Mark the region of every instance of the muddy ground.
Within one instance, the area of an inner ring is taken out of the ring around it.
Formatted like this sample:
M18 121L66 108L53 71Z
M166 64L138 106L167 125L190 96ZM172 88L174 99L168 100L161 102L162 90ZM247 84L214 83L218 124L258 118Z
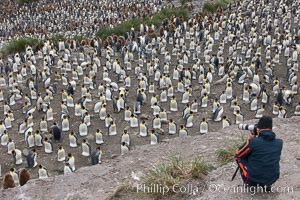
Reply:
M103 163L120 154L120 144L121 134L126 127L129 127L129 122L124 121L124 112L117 113L113 113L112 102L108 102L108 111L116 121L118 134L117 136L107 136L108 131L104 125L104 121L100 121L98 115L93 113L93 102L87 103L90 115L94 115L91 120L91 125L89 128L89 134L87 137L91 145L92 152L96 147L94 136L95 132L98 128L102 130L104 134L104 140L105 144L101 145L103 152ZM51 154L46 154L43 147L37 148L38 157L37 162L46 166L50 176L59 175L63 173L64 164L56 160L56 151L61 144L67 153L72 153L75 157L77 169L82 167L91 165L91 161L89 157L83 157L81 154L81 147L75 148L69 148L68 132L64 133L62 141L53 143L54 152ZM209 106L206 108L199 108L197 113L194 118L194 126L188 129L189 135L194 136L199 134L199 123L203 117L211 119L212 113L212 103L214 98L219 97L220 93L225 89L225 85L212 85L211 90ZM15 142L18 149L22 150L27 148L23 135L18 135L18 123L25 117L22 113L22 101L18 101L15 105L11 107L14 114L15 120L12 124L12 128L8 130L9 135ZM26 167L26 158L23 156L23 164L19 166L14 166L12 155L7 155L7 146L0 146L0 163L2 167L2 174L8 172L11 167L21 168ZM61 99L60 91L67 88L59 82L55 82L57 88L57 92L51 102L51 106L54 111L54 121L62 122L60 119L61 113L60 107ZM254 118L255 112L249 111L249 105L241 101L242 90L242 86L235 81L233 87L234 91L233 93L239 97L239 104L246 120ZM143 138L138 136L139 128L129 128L132 144L130 149L134 149L138 146L150 143L150 137ZM182 113L184 106L181 102L182 94L176 91L175 94L179 107L179 112L168 112L168 119L174 119L178 125L183 124ZM138 83L134 70L127 72L130 74L132 85L129 91L128 104L133 110L133 103L136 98L136 90ZM286 72L286 68L284 64L285 60L282 55L280 64L275 66L274 75L278 76L283 85L289 87L285 76ZM152 126L152 110L149 105L151 96L147 90L147 101L142 107L142 112L150 116L146 122L150 131ZM74 117L74 108L69 108L70 114L70 129L78 133L78 126L81 120L80 117ZM199 100L200 94L200 86L197 80L193 80L193 95L190 99L191 101L196 98ZM234 122L234 116L228 100L226 105L223 105L224 109L224 114ZM222 122L217 122L209 121L209 132L213 132L218 130L222 127ZM45 113L34 112L34 130L38 130L40 119ZM81 96L80 88L83 80L78 80L73 102L77 102ZM291 105L287 107L288 113L288 117L291 117L295 105L299 99L294 98ZM266 110L265 114L272 115L272 104L275 100L271 94L270 104L266 105ZM102 68L100 67L96 77L97 87L102 81ZM160 137L161 140L177 137L177 135L173 136L166 134L161 134ZM97 100L97 88L90 91L93 95L93 100ZM176 57L172 56L171 72L177 61ZM24 82L21 86L24 93L30 93ZM37 169L30 169L33 178L37 178ZM40 91L43 97L45 94L42 83L39 84ZM169 103L161 103L160 105L169 111ZM117 77L114 74L110 74L110 78L116 82ZM101 59L102 65L105 63L104 50ZM1 87L5 95L7 98L7 88ZM186 65L185 67L192 67L193 59L189 59L191 64ZM163 124L162 127L167 133L167 124ZM228 48L225 47L224 52L226 57L228 54ZM41 60L38 60L37 68L41 68ZM177 89L177 82L173 81L173 88ZM218 42L214 46L214 51L218 50ZM269 92L272 85L265 84ZM219 75L214 75L214 80L220 79ZM259 71L260 77L262 80L263 71ZM3 113L3 106L0 106L0 113ZM137 62L132 62L133 70ZM47 127L51 126L53 122L49 122ZM52 66L52 71L56 70L55 66ZM167 45L170 52L171 52L171 46ZM90 48L86 48L86 51L90 51ZM35 100L31 103L35 106ZM52 80L55 80L52 73ZM157 95L159 90L156 87ZM80 137L79 142L84 138ZM73 55L78 55L74 51ZM3 115L1 115L0 119L3 119ZM57 62L58 58L56 58L55 63ZM26 78L30 78L29 74ZM115 91L114 95L118 95ZM137 55L135 57L137 61Z

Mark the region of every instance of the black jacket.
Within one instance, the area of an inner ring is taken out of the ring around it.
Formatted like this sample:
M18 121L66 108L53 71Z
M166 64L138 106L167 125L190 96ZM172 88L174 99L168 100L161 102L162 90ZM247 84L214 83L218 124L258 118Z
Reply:
M279 164L283 142L281 139L276 139L276 135L270 130L262 130L257 137L247 141L236 153L235 157L238 163L242 173L245 183L253 183L261 185L271 185L279 178L280 174L280 168Z

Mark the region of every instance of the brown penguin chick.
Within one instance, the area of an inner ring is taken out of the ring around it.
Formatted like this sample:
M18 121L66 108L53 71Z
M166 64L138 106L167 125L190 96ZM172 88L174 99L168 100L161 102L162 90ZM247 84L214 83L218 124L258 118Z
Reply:
M19 177L20 186L22 186L28 182L31 178L31 176L28 170L24 169L23 168L20 172Z
M3 179L3 189L14 188L15 186L14 180L11 174L7 173L7 175L6 173Z

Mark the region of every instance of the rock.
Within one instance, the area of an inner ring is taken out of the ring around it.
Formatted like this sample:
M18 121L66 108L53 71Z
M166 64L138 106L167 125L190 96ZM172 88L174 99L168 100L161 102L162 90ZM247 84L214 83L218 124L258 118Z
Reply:
M161 123L164 124L168 124L168 120L161 120Z
M141 114L140 117L141 120L145 120L149 119L149 115L147 114Z
M95 138L94 134L89 134L86 136L86 140L87 138L90 143L92 143L90 142L95 140Z
M29 153L29 149L28 148L24 148L22 151L22 154L26 157L27 157Z
M116 154L112 154L111 157L111 159L113 159L117 157L117 155Z
M160 128L161 129L157 129L159 130L159 134L164 135L165 133L164 129Z

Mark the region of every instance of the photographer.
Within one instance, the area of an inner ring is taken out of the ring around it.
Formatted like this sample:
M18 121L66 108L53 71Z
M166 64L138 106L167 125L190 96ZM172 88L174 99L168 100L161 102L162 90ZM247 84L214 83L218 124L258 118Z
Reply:
M244 145L242 145L236 153L235 158L240 169L241 174L243 181L246 186L260 186L265 187L266 191L270 191L272 184L277 181L280 175L280 168L279 163L282 149L283 141L280 139L276 139L276 135L272 130L272 118L264 115L250 133L248 138ZM246 127L245 129L251 129Z

